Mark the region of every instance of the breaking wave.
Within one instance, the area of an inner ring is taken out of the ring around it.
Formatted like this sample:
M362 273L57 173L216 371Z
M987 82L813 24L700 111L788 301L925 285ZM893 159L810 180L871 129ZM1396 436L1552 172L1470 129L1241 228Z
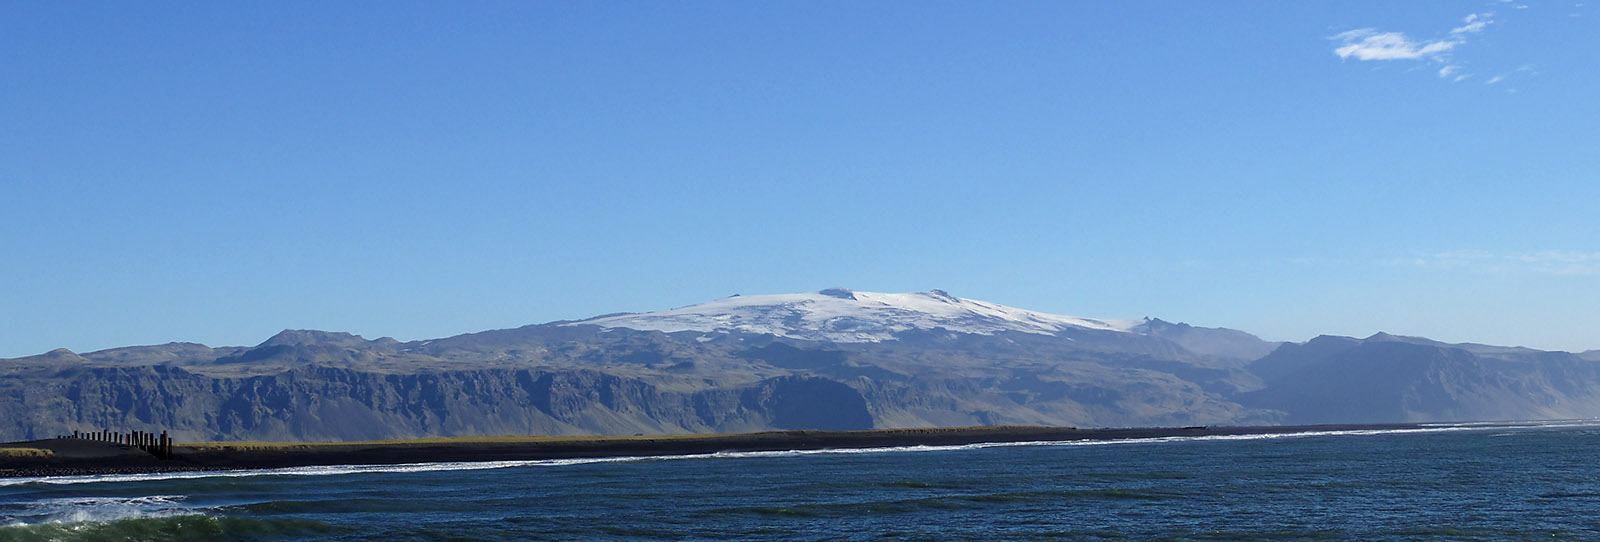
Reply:
M173 495L156 495L136 497L84 497L50 498L23 504L14 509L5 510L9 527L42 524L53 524L115 521L133 518L158 518L198 514L182 504L183 496Z
M295 519L264 519L217 517L202 509L187 506L182 495L154 495L134 497L79 497L51 498L25 503L0 505L4 519L0 528L0 542L46 541L151 540L173 541L251 538L266 536L332 534L342 529L321 522Z

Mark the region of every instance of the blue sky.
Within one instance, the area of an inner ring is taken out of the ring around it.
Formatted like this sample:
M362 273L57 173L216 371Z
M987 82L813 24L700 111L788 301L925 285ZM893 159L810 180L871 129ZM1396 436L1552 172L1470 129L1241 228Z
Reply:
M1579 2L980 3L976 2L372 3L161 4L7 3L0 14L0 357L173 341L254 345L282 328L315 328L410 340L623 311L659 310L729 295L807 291L836 286L894 292L942 288L956 295L1074 316L1162 319L1243 329L1277 341L1383 332L1577 351L1600 347L1600 115L1599 12Z

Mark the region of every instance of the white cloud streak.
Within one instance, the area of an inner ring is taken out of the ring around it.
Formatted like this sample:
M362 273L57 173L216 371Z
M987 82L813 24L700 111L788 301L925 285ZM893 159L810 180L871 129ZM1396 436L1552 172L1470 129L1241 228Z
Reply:
M1556 250L1510 253L1499 253L1477 250L1458 250L1454 251L1443 251L1390 260L1388 264L1393 266L1443 270L1458 270L1499 273L1530 273L1573 276L1600 275L1600 252L1590 251Z
M1342 32L1332 38L1343 42L1340 47L1335 48L1334 53L1344 59L1352 58L1363 61L1378 60L1407 60L1428 59L1443 60L1443 54L1460 44L1460 40L1438 40L1426 42L1417 42L1398 32L1380 32L1370 28Z
M1493 21L1490 20L1492 13L1485 13L1483 14L1470 14L1464 18L1463 22L1467 24L1463 26L1452 29L1451 34L1457 35L1480 32Z
M1470 35L1479 33L1494 22L1492 12L1470 14L1463 18L1462 25L1451 29L1447 36L1431 40L1414 39L1401 32L1381 32L1373 28L1363 28L1342 32L1328 38L1340 44L1332 51L1342 59L1353 59L1362 61L1421 60L1445 63L1449 61L1449 53L1457 47L1465 43ZM1448 65L1440 71L1440 77L1448 77L1461 66Z

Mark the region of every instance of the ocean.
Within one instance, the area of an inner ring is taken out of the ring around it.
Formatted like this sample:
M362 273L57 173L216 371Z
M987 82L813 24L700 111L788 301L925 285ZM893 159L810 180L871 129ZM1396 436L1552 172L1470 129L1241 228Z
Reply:
M1573 422L1522 426L1442 425L1417 430L1316 432L1294 434L800 452L732 453L678 457L299 468L272 470L80 477L0 479L0 541L149 540L1074 540L1600 540L1600 424Z

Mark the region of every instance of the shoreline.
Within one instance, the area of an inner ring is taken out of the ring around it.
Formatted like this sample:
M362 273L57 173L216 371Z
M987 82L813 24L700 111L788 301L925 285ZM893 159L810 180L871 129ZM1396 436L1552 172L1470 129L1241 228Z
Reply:
M39 457L0 456L0 478L128 474L345 465L386 465L449 462L475 462L625 457L653 457L738 452L878 448L1036 442L1108 441L1156 438L1285 434L1334 431L1438 429L1442 424L1394 423L1219 427L1207 426L1100 429L1034 426L996 426L838 431L798 430L732 434L703 434L618 437L466 437L338 443L289 443L223 442L174 445L172 459L162 460L128 446L74 439L53 439L1 444L0 448L23 448L49 450L51 455Z

